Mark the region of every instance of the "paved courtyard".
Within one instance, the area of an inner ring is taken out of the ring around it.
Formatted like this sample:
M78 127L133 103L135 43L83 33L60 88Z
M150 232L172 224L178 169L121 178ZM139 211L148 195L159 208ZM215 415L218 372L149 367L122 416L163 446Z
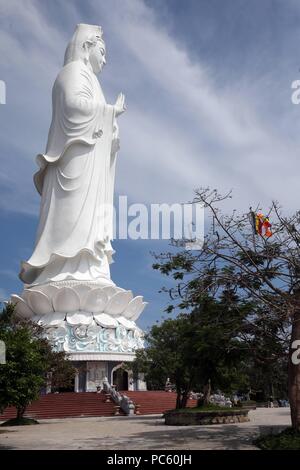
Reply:
M246 423L222 425L181 427L177 426L165 426L161 416L146 416L99 418L81 418L58 420L41 420L40 425L30 426L0 428L0 449L74 449L117 450L138 450L142 449L155 450L231 449L255 449L251 441L261 433L277 432L283 428L290 425L290 408L280 408L270 409L262 408L248 413L251 421Z

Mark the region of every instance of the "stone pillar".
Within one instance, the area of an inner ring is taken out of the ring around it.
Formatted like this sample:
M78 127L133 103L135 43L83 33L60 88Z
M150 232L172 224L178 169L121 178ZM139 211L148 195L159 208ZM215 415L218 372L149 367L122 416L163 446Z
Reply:
M79 391L79 373L77 369L76 372L76 373L74 381L74 390L77 394Z
M128 371L128 390L130 391L134 391L135 389L134 384L135 386L134 381L133 373L132 371Z
M51 372L47 375L46 390L46 394L47 394L51 393L52 389L52 372Z
M139 373L138 375L137 384L137 390L140 391L145 391L147 390L147 386L146 382L144 378L144 374L143 373Z

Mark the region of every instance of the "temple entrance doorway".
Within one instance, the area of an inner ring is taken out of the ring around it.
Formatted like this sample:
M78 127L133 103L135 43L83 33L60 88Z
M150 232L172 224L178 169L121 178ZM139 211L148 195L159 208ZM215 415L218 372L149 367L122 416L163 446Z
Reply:
M117 391L128 391L128 372L122 369L123 368L118 368L117 370L113 371L113 385L115 385Z

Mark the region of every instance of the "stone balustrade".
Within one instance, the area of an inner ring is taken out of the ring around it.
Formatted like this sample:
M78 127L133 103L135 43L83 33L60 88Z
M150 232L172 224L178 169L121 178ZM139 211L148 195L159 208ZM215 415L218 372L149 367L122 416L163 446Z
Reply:
M110 385L106 377L103 382L103 387L105 394L109 394L115 403L123 410L126 415L134 415L135 413L135 406L131 399L125 395L121 394L115 390L115 388Z

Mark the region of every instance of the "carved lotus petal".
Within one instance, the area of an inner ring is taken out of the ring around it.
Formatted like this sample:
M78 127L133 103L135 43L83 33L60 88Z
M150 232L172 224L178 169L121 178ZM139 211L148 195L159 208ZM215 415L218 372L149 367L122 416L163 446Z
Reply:
M104 291L108 298L109 299L115 295L119 290L120 289L114 286L107 286L103 288L102 287L103 293Z
M68 324L73 325L88 325L92 323L93 317L91 313L82 312L78 311L78 312L71 313L67 313L66 319Z
M114 286L115 292L125 292L126 290L126 289L116 286Z
M40 324L44 326L56 326L61 325L64 321L66 314L64 313L54 312L56 313L45 314L47 315L42 316L40 320Z
M75 312L79 310L80 306L80 300L78 294L73 290L74 289L69 287L65 287L60 289L59 289L58 293L54 296L53 301L54 310L58 312Z
M148 302L144 302L143 301L142 306L139 312L138 312L129 319L135 322L139 317L145 308L148 304Z
M17 294L13 294L12 296L11 294L11 300L10 300L12 304L16 306L19 303L17 302L23 301L24 303L24 299L23 299L19 296Z
M80 299L84 298L87 293L91 290L91 287L87 285L79 284L81 285L74 286L73 288L78 295Z
M120 315L125 309L127 305L130 301L133 294L129 291L120 291L115 294L109 301L106 307L105 308L105 313L107 313L114 316L116 315Z
M43 315L48 313L53 312L53 308L49 299L45 294L39 291L29 291L27 295L28 303L30 307L36 314L40 314Z
M109 315L108 315L104 313L97 313L99 314L94 314L94 318L97 324L103 327L110 328L114 328L118 326L118 321Z
M127 307L122 316L131 320L134 321L138 318L147 304L146 302L143 302L143 298L142 296L138 296L133 299L130 302Z
M127 319L122 316L117 318L118 322L123 326L128 329L133 329L133 331L136 327L135 323L134 322Z
M27 304L28 304L28 302L29 294L33 291L27 290L29 289L24 289L24 290L21 295L23 299L24 299Z
M25 289L22 295L25 299L24 295L25 293L30 292L39 291L46 295L49 299L53 298L58 291L59 289L58 287L50 285L42 285L44 286L39 286L35 288L27 289Z
M108 301L108 296L104 290L105 289L99 288L98 288L90 290L83 298L82 301L82 310L98 313L99 312L103 312L106 305Z
M123 290L123 292L126 292L128 296L128 304L133 298L133 294L131 290Z
M11 298L11 302L16 305L16 311L18 315L24 318L30 318L34 316L34 312L30 309L26 302L20 297L17 295L12 295Z

